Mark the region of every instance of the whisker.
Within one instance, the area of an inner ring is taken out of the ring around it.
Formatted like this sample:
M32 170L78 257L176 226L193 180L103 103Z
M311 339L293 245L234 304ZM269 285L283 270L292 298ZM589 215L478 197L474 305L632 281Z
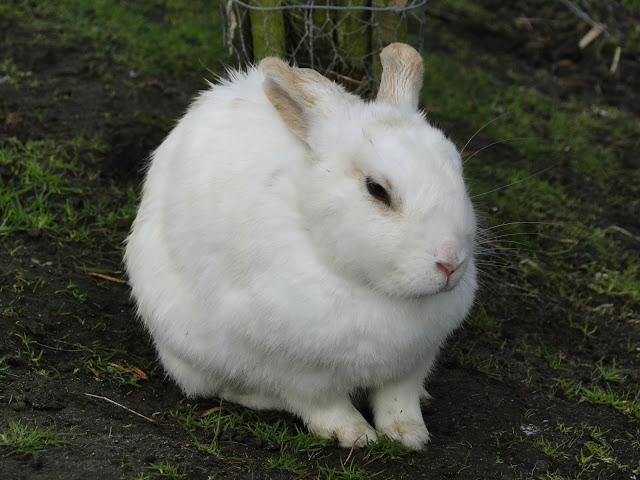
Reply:
M485 261L489 258L493 257L497 259L508 259L517 258L517 255L510 253L497 252L492 250L486 250L482 251L476 252L478 257L481 261Z
M511 237L519 237L520 235L505 234L505 235L497 237L491 238L487 238L476 242L476 245L480 246L503 245L520 245L525 246L526 244L521 241L511 239Z
M477 281L480 286L482 290L490 291L491 292L495 294L497 291L494 287L495 283L494 279L491 283L487 282L483 282ZM476 301L478 301L478 297L476 297Z
M498 252L491 250L482 251L476 252L478 259L484 261L494 258L501 261L512 261L516 260L520 257L519 250L512 252Z
M480 272L480 276L477 280L478 284L480 285L482 289L491 291L492 292L497 293L497 290L495 289L495 285L499 284L499 280L495 277L489 275L484 272Z
M519 247L498 247L478 249L477 248L476 252L482 255L489 256L487 255L503 256L507 256L513 258L517 257L517 253L544 253L540 250L535 248L528 248L523 246Z
M509 265L513 267L514 263L506 260L497 259L499 260L494 261L491 259L487 259L487 261L478 261L477 260L476 265L497 266L504 266Z
M481 252L494 252L515 251L519 251L526 247L526 245L518 242L508 241L502 242L488 242L481 244L476 245L476 251Z
M495 259L497 261L502 261L507 262L512 260L518 258L517 255L509 254L495 253L490 251L488 252L482 252L478 253L478 256L481 261L491 260ZM475 263L481 263L480 261Z
M517 245L525 245L524 240L527 239L531 239L532 236L537 238L537 232L533 232L528 234L524 233L510 234L506 233L499 235L487 237L483 239L476 239L476 245L493 245L497 244L506 245L510 244Z
M538 236L540 232L520 232L516 233L502 233L485 238L487 239L482 239L482 242L477 243L482 243L488 241L491 243L495 242L508 243L512 242L513 243L522 243L515 240L511 240L510 237L531 236Z
M502 139L504 140L495 141L481 148L468 157L463 161L463 166L469 160L486 149L492 146L503 143L516 140L535 140L540 138L538 137L511 137L513 138Z
M530 248L525 244L520 242L508 241L502 242L487 242L479 247L481 248L476 251L494 252L517 251L524 251ZM503 243L506 246L502 246Z
M477 244L477 246L485 250L492 251L520 251L532 248L531 244L526 243L513 240L501 239L490 239L482 244Z
M481 131L494 122L507 115L508 114L512 113L513 110L508 110L486 123L475 132L468 140L460 151L463 152L469 144Z
M559 165L555 164L542 170L510 184L502 186L486 192L476 195L475 195L470 198L475 198L489 194L503 189L517 184L527 180L543 173Z
M517 225L541 224L546 225L552 225L555 223L551 222L528 221L519 221L517 222L508 222L497 225L490 227L484 228L485 231L492 230L499 227ZM478 196L481 195L485 195L483 194L479 194ZM501 187L499 188L503 188L505 187Z
M529 233L524 233L510 234L506 233L494 236L487 237L482 239L476 239L476 245L497 244L497 243L504 244L508 244L523 245L524 243L519 240L515 240L512 238L522 236L524 237L537 236L539 232L533 232Z
M476 240L475 246L480 248L489 249L493 248L493 246L501 246L520 245L524 245L523 243L512 239L487 238L480 241Z
M506 264L502 265L496 265L488 264L486 265L482 265L483 267L490 268L494 270L498 270L503 271L511 269L515 269L515 267ZM486 270L485 272L482 272L482 274L487 274Z
M514 263L511 259L506 258L486 257L488 258L481 259L478 261L476 261L476 265L510 265Z

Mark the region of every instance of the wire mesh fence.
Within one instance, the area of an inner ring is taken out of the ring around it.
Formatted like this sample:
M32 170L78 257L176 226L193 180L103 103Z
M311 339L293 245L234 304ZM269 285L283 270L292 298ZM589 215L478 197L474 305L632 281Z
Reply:
M257 62L266 56L278 56L302 67L312 68L340 82L352 91L361 94L370 94L375 91L381 68L378 55L384 46L397 41L409 43L421 52L423 47L426 0L350 0L338 2L334 0L312 1L266 0L224 0L221 4L225 27L225 42L232 62L241 65Z

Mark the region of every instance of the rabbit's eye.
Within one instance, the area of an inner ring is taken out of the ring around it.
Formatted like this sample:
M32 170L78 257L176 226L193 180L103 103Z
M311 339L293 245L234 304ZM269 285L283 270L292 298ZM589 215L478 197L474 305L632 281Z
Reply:
M369 176L366 179L366 186L368 191L375 199L380 201L387 205L387 206L391 206L391 199L389 194L385 188L381 185L372 180Z

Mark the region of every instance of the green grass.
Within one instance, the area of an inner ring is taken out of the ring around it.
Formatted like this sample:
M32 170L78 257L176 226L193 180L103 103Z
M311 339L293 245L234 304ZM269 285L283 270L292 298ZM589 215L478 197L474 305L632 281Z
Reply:
M621 368L616 368L616 362L615 357L612 361L612 365L608 368L604 366L602 360L596 364L596 368L599 375L602 379L608 382L623 383L626 381L629 369Z
M543 436L535 440L534 447L547 456L556 459L561 459L571 463L576 473L568 477L557 471L551 472L547 471L544 475L534 478L563 480L567 479L612 478L618 477L631 478L640 471L640 465L636 466L619 462L616 453L616 444L626 441L618 432L614 432L585 424L570 426L560 422L556 427L555 431L549 434L556 440L549 440Z
M6 360L6 356L2 356L4 357L0 357L0 380L4 379L6 376L9 370L9 365L4 364Z
M16 355L27 357L30 362L36 367L38 367L44 353L44 350L38 346L36 342L30 339L28 335L24 332L14 332L13 335L15 337L20 341L20 345L16 351Z
M0 226L0 237L8 236L20 231L45 232L60 241L72 241L95 244L99 241L110 243L121 241L125 232L121 225L129 225L135 214L135 203L124 203L103 187L92 185L94 176L104 152L104 147L99 140L80 138L54 142L46 140L22 142L12 137L0 144L0 165L9 171L8 177L0 177L0 210L4 212ZM121 198L133 198L135 194L132 186L130 192L121 192Z
M0 78L5 77L9 77L10 84L18 88L22 84L30 80L29 85L31 86L35 86L34 82L32 79L33 75L32 72L22 71L19 70L13 58L4 58L0 63Z
M73 169L74 160L58 153L58 146L50 142L30 142L23 144L14 139L10 139L4 146L0 145L0 165L10 169L11 176L7 182L0 180L0 207L4 213L0 227L0 235L7 235L17 230L36 230L55 229L58 217L51 207L55 196L78 194L80 190L72 188L60 167L61 164L68 169Z
M542 344L538 347L538 352L540 356L544 358L550 367L555 370L559 370L570 371L576 368L576 365L567 360L566 355L562 352L555 352L551 350L546 345Z
M111 351L98 347L88 347L81 345L74 345L75 350L83 353L78 359L78 367L74 369L74 374L82 369L97 382L109 381L121 387L140 387L155 373L156 367L147 365L137 366L131 364L123 358L123 352ZM60 373L52 366L44 366L49 363L44 356L45 350L39 343L32 339L31 335L22 329L22 325L19 321L16 325L19 329L13 332L12 337L17 341L16 355L26 358L33 372L47 376L59 377ZM0 380L4 377L10 366L3 364L7 358L3 356L0 360Z
M274 421L264 421L252 422L247 425L247 429L258 439L268 442L273 442L281 446L281 450L291 451L293 454L304 453L310 458L322 450L323 448L332 444L330 440L318 437L301 430L296 424L292 428L282 419L278 419Z
M618 270L608 270L597 272L599 274L593 276L593 281L589 283L589 287L597 293L601 294L630 297L637 301L640 301L640 264L626 266L622 271Z
M291 472L300 475L305 475L308 471L307 467L299 462L295 455L291 452L285 451L281 451L279 456L275 456L267 459L267 467L273 469L281 470Z
M156 2L115 2L111 0L100 0L89 2L82 0L63 0L31 2L24 0L11 0L0 5L0 16L11 18L19 22L44 29L56 24L65 26L63 33L64 41L70 44L80 41L93 43L97 50L87 61L88 65L106 80L109 74L108 70L101 70L105 61L113 60L141 72L159 76L174 75L191 75L198 71L202 77L203 66L217 70L222 53L222 40L218 6L216 2L179 0L163 0ZM4 68L16 69L13 63Z
M496 149L488 148L475 154L477 150L463 152L464 156L471 157L465 165L469 171L475 195L500 187L496 180L505 184L516 182L545 168L557 166L570 169L576 175L603 188L611 187L610 182L619 172L620 158L629 150L637 150L640 140L634 133L640 125L640 121L626 113L610 107L577 113L575 102L570 100L563 104L534 90L504 83L487 72L472 66L460 65L459 60L436 54L426 56L427 69L422 97L428 111L432 110L442 123L459 125L462 118L470 130L469 137L477 129L485 126L481 133L505 144L517 157L509 159L505 166L500 162L483 166L482 158L490 157ZM520 183L513 187L520 194L534 193L526 207L527 212L534 212L538 218L530 220L548 219L549 214L566 210L574 200L566 196L563 187L553 180L554 172L552 168L549 179L539 176ZM517 219L517 214L522 212L524 205L511 205L505 212L507 218ZM544 160L544 164L536 161L536 169L526 159ZM467 138L459 138L460 148L466 143Z
M186 430L193 440L192 445L204 454L213 456L217 459L243 465L251 472L251 459L234 457L228 453L229 445L228 440L219 440L230 435L235 439L239 434L244 438L248 435L273 449L277 449L278 453L266 458L266 468L287 471L303 477L313 475L323 479L357 479L374 477L379 474L383 476L383 465L388 462L403 461L411 454L397 442L383 437L376 443L370 443L361 450L340 458L338 464L317 462L317 457L324 457L326 448L334 445L333 441L315 436L281 418L279 414L256 412L241 407L225 405L222 401L218 406L202 412L197 404L188 404L169 412L170 417ZM198 437L204 432L213 430L213 436L209 443L204 444L198 441Z
M498 340L502 338L502 331L500 323L483 307L479 307L473 316L470 317L467 321L470 326L480 331L489 338L494 340Z
M122 387L130 386L139 387L153 374L155 367L151 370L144 365L144 369L134 365L130 365L116 355L121 352L108 351L103 349L78 346L83 352L80 362L88 373L92 376L95 381L100 382L107 380L111 381Z
M562 445L554 444L549 441L543 437L540 437L534 441L534 447L536 448L546 455L554 458L559 457L567 457L567 454L562 451Z
M245 423L245 412L248 416L250 412L243 409L225 405L220 401L219 405L211 409L201 412L197 404L190 404L184 405L177 409L170 411L169 414L180 426L190 433L200 430L214 430L216 439L223 432L234 428Z
M585 386L583 382L564 378L556 378L558 384L569 398L577 398L579 403L584 402L610 406L618 410L633 419L640 420L640 401L637 388L630 388L614 391L610 384L604 387L594 383Z
M188 473L186 467L173 465L168 462L161 462L159 463L152 463L146 468L147 472L133 478L133 480L152 480L161 479L182 480L186 480L188 477Z
M43 452L47 446L61 446L71 442L63 438L68 438L69 434L61 433L55 431L54 426L44 429L37 426L32 426L15 421L6 416L6 428L0 432L0 448L9 451L3 455L8 456L16 454L37 454Z
M341 462L340 466L336 467L322 466L318 466L318 478L325 480L360 480L379 477L383 474L381 473L372 473L368 471L359 464L352 462Z

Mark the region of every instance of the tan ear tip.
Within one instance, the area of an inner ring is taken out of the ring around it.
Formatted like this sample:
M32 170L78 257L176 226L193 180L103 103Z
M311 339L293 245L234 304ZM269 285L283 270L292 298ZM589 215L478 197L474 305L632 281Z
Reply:
M267 57L260 61L259 66L263 71L272 71L278 69L286 68L287 64L278 57Z
M395 42L390 44L383 49L380 54L380 58L384 64L395 59L397 59L404 63L422 64L423 60L421 56L416 49L407 44Z

